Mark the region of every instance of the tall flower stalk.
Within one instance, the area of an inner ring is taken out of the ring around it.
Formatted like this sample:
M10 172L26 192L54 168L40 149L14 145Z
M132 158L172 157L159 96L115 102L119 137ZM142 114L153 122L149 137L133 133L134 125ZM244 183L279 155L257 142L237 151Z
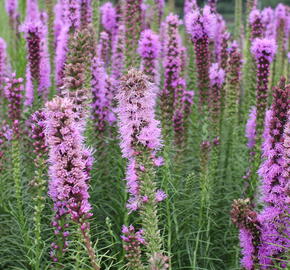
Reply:
M19 21L18 4L18 0L5 0L5 5L6 11L9 17L9 22L10 26L15 33L17 33L18 29L17 28L19 25Z
M233 155L235 154L233 147L235 145L234 141L237 137L238 110L239 108L238 106L240 97L241 83L241 74L242 60L242 56L237 43L234 41L231 46L229 54L228 71L227 69L226 85L225 94L226 92L225 101L225 107L223 115L223 121L226 134L227 138L226 143L226 147L225 171L225 176L231 175L234 169L233 161L236 160Z
M243 7L242 0L235 0L235 26L234 39L238 41L239 44L241 44L241 40L243 32L242 16L243 12Z
M125 0L124 3L124 13L125 35L125 43L126 51L125 49L126 58L125 63L126 61L126 67L129 68L133 67L137 65L139 61L137 55L138 42L141 34L142 14L142 10L141 6L142 4L142 0Z
M125 28L123 24L119 24L117 32L116 37L113 44L112 55L112 61L111 74L113 79L117 81L119 80L122 75L124 71L125 63Z
M46 169L46 162L47 146L45 140L45 121L46 119L44 111L38 111L33 114L31 118L32 122L31 127L31 136L33 140L34 151L35 157L34 161L35 165L35 174L33 180L29 183L35 191L34 204L34 233L35 263L34 265L35 269L41 269L41 261L42 255L43 241L41 235L42 225L41 223L43 210L45 206L45 199L44 195L46 188L46 181L45 177Z
M89 200L88 186L89 176L88 160L92 159L90 151L83 145L83 133L85 125L85 118L79 119L75 107L74 103L71 99L58 97L47 103L45 112L47 116L46 125L46 139L49 149L49 160L50 164L49 171L50 180L49 185L49 195L52 199L54 203L56 214L54 222L57 224L55 232L56 236L62 233L62 237L68 237L69 233L63 230L67 225L60 223L62 214L68 214L72 221L78 225L93 269L98 270L100 269L99 263L97 262L95 252L92 245L89 232L90 228L89 218L92 216ZM65 241L61 246L54 243L52 246L55 251L51 254L55 262L58 258L55 256L59 251L61 254L68 244Z
M92 22L92 0L81 0L80 7L80 28L83 29L87 28Z
M175 94L175 89L176 83L180 76L182 64L181 57L181 42L179 34L178 29L180 22L177 15L170 14L166 19L165 32L165 39L163 47L164 49L164 60L163 64L164 68L164 87L162 91L161 98L162 121L164 132L167 134L173 115L174 98Z
M251 107L255 105L256 89L256 78L257 74L256 72L257 68L256 66L255 57L251 53L251 46L256 38L262 38L264 33L263 29L264 29L262 22L262 14L258 9L254 8L249 12L248 25L248 31L246 39L245 50L245 56L244 73L245 81L244 79L245 85L245 93L243 102L244 112L246 114L248 113Z
M205 107L208 101L209 95L209 70L210 60L209 41L212 36L214 27L215 20L215 16L210 13L207 6L204 9L202 14L197 10L187 14L185 21L187 31L189 34L194 45L196 65L197 69L198 92L200 103L200 107Z
M288 144L289 138L287 137L289 130L286 124L288 120L288 113L290 106L290 86L285 84L285 78L282 78L278 87L275 87L273 91L273 103L271 109L268 113L266 119L264 135L264 142L262 148L263 156L265 159L261 165L259 171L262 183L262 199L265 204L263 211L258 216L261 226L261 244L259 247L259 261L262 269L267 269L271 265L278 265L284 268L287 263L287 249L290 244L289 236L290 232L289 226L290 218L288 214L290 209L287 203L287 196L285 192L286 187L289 180L287 171L289 164L287 164L288 159ZM283 134L285 129L285 136Z
M46 14L39 14L38 7L33 1L30 7L31 13L26 19L26 20L20 29L24 32L24 34L26 41L28 57L27 76L27 83L31 85L32 88L30 92L27 91L26 98L26 105L32 106L35 97L42 99L46 99L48 95L48 90L50 86L50 66L48 49L47 32L47 25Z
M153 82L157 85L159 85L160 78L159 77L159 61L158 61L160 54L161 47L159 39L159 36L149 29L148 30L144 30L141 35L141 38L139 42L139 46L138 51L142 60L141 61L141 69L147 76L151 78L152 82Z
M286 6L282 5L284 4L278 4L275 10L275 27L277 47L277 53L274 66L274 70L273 85L277 85L281 76L287 74L284 74L284 68L287 63L287 59L286 54L288 49L286 43L287 45L287 38L289 35L289 26L287 26L287 22L289 25L289 10L287 16L287 11Z
M148 77L141 72L131 69L121 80L119 91L117 95L117 99L119 103L117 109L119 120L119 129L122 140L120 145L122 150L123 156L129 160L129 165L127 173L127 183L128 189L131 194L128 207L132 210L139 210L142 225L144 232L144 237L146 244L146 250L147 258L154 260L155 256L163 256L162 245L162 240L158 226L157 203L165 197L161 192L156 190L156 184L154 180L155 173L154 164L156 157L156 153L161 147L161 131L159 127L159 122L155 118L155 113L154 109L155 105L156 90L153 85L149 82ZM153 265L153 269L163 269Z
M7 56L6 47L7 49L6 43L4 39L0 38L0 101L4 96L4 90L3 85L7 76L8 67Z
M12 128L13 132L12 147L12 156L13 176L15 187L15 195L17 206L22 222L24 222L23 218L23 208L22 198L21 169L20 144L20 126L22 106L22 93L24 89L23 84L23 78L16 78L16 74L14 72L11 77L12 78L6 79L6 84L4 89L6 97L8 100L8 114Z
M268 88L270 69L270 65L273 60L276 50L276 45L274 40L264 39L255 39L251 49L252 54L256 61L257 70L256 89L256 106L257 110L256 123L256 133L255 156L254 161L252 164L254 173L259 167L260 163L260 151L262 140L262 136L264 125L265 114L267 105L268 92ZM257 181L257 176L255 173L252 176L251 185L247 195L251 198L253 198L258 180Z
M89 87L90 83L91 69L91 63L92 57L94 50L93 36L90 28L85 29L75 32L72 38L69 46L69 50L66 58L66 62L64 68L63 89L71 91L75 91L84 89Z

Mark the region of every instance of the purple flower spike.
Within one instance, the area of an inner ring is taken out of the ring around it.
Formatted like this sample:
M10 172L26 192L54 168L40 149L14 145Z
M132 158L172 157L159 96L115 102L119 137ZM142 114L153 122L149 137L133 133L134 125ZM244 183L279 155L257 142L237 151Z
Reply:
M275 25L274 12L272 8L268 7L262 11L262 23L265 30L265 37L271 39L275 38Z
M251 32L251 38L252 42L255 38L260 38L263 36L263 32L262 17L261 13L258 9L254 9L250 12L249 17L249 21Z
M124 224L122 228L122 233L123 235L121 237L123 241L123 246L126 253L125 257L128 261L128 262L127 266L131 269L142 269L141 256L141 250L140 246L145 244L145 241L143 237L143 230L135 231L135 228L131 225L127 228Z
M120 134L122 139L121 144L122 153L124 157L131 158L135 156L137 150L137 145L142 145L146 148L151 151L159 150L162 146L160 138L161 134L159 126L159 121L155 119L154 112L156 93L155 86L148 81L148 77L141 72L134 70L130 70L127 76L123 77L120 85L120 89L116 97L119 103L117 111L120 120L119 124ZM129 86L131 85L130 81L134 82L138 82L129 92ZM144 120L148 124L144 126ZM141 103L141 107L136 105Z
M210 84L211 86L216 85L219 87L221 87L223 85L225 77L225 71L222 69L220 69L218 63L214 63L210 68L210 73L209 78L210 76Z
M72 33L79 29L80 25L80 6L81 2L78 0L64 0L64 6L63 4L64 12L65 24L67 24L69 25L70 33Z
M75 122L78 116L74 109L75 106L71 100L67 98L56 97L55 99L47 103L45 113L47 117L46 124L46 138L49 148L49 160L50 164L49 173L50 177L49 188L49 195L55 202L59 201L63 201L67 202L67 206L72 219L77 221L81 218L89 218L91 206L88 201L89 197L87 184L88 176L84 171L86 167L82 153L87 150L83 144L83 139L84 121ZM72 166L72 168L68 171L66 170ZM68 163L71 165L63 165Z
M198 40L203 38L206 36L212 38L213 38L216 20L216 17L212 14L210 12L206 7L205 6L204 11L202 15L198 10L195 10L187 15L185 19L185 22L186 30L193 40Z
M273 93L273 105L266 117L263 148L263 156L265 159L258 171L262 182L263 200L265 204L263 211L259 214L258 219L262 225L261 232L261 243L259 249L259 262L263 269L267 269L271 265L278 265L285 269L284 265L286 262L286 255L290 245L290 241L289 237L290 233L289 225L290 219L288 214L290 209L287 203L287 197L285 190L289 181L289 175L287 171L288 163L287 143L285 143L286 136L282 133L288 134L287 125L288 117L287 113L290 107L290 87L285 85L285 78L281 78L279 86L274 88Z
M276 40L264 38L266 39L256 39L253 43L252 48L251 46L251 51L253 55L257 61L261 61L262 59L260 58L265 58L270 64L273 60L277 49L277 46L275 42L275 41Z
M192 12L193 11L198 9L197 1L195 0L185 0L184 3L184 15L186 16L187 14Z
M10 25L14 31L18 31L18 26L19 14L17 10L18 10L18 0L5 0L5 5L6 11L9 17L9 21Z
M125 58L125 28L123 24L119 25L115 40L114 40L113 44L112 55L112 77L115 81L119 80L123 73L125 64L124 62Z
M180 77L182 67L181 50L181 39L178 30L179 25L181 23L177 15L169 14L166 19L164 28L165 32L165 37L163 37L165 40L163 46L164 59L163 63L164 69L164 87L162 93L161 100L162 104L161 105L163 117L163 121L168 123L172 119L173 115L172 109L174 105L175 87L177 81Z
M104 28L108 33L109 34L113 35L116 29L117 23L117 15L116 10L112 3L110 2L106 2L100 7L101 15L101 19L102 25Z
M256 38L253 43L251 49L252 54L256 61L257 67L257 73L256 96L257 120L257 127L256 131L257 137L256 136L258 149L261 144L261 139L264 121L266 108L267 106L268 86L270 70L270 63L273 61L276 50L276 45L274 40Z
M81 0L80 7L80 27L83 29L87 27L92 21L92 14L93 16L92 7L92 0Z
M253 107L250 112L246 126L246 137L248 141L247 146L249 149L253 149L254 146L256 141L256 114L257 112L255 107Z
M31 127L31 136L33 140L33 144L34 148L33 152L36 154L36 158L40 158L44 156L47 152L47 146L45 140L45 126L46 116L44 112L40 110L40 111L35 112L31 117L32 122Z
M211 13L209 6L205 6L202 14L197 10L187 14L185 19L185 23L186 29L191 38L194 45L195 52L196 58L196 62L198 77L198 85L199 91L200 107L202 107L208 103L209 89L209 70L210 60L209 41L214 38L215 27L216 21L216 16Z
M98 54L102 62L104 63L105 67L107 67L110 61L110 38L108 33L103 31L103 32L100 33L100 38L98 48Z
M220 128L221 113L222 113L221 109L222 105L221 101L223 85L224 85L225 76L225 72L224 70L220 68L218 63L214 63L210 68L210 74L209 72L210 82L210 110L211 114L212 126L214 134L214 136L219 137L220 135Z
M0 97L3 96L3 90L2 86L7 76L8 67L7 66L7 58L6 47L6 43L4 39L0 38Z
M40 50L42 39L42 24L40 20L33 21L29 20L31 21L27 21L22 25L21 30L24 32L26 40L27 45L28 57L28 62L31 75L33 82L38 83L39 83L40 75L40 65L41 55Z
M141 66L141 70L147 75L152 78L152 80L157 86L159 83L159 79L158 60L160 53L161 47L159 39L159 36L152 31L153 30L148 29L143 31L140 38L138 51L142 59Z
M102 61L98 58L94 56L92 64L92 97L93 95L92 104L92 111L93 117L95 121L96 129L100 132L104 132L107 125L109 124L111 107L108 90L110 91L112 89L108 89L108 76L106 72Z
M21 119L21 105L22 93L24 89L23 84L23 79L21 78L16 78L16 74L14 72L11 77L6 79L6 84L4 90L6 97L7 98L9 103L8 106L8 115L13 127L13 132L17 137L19 134L19 122Z

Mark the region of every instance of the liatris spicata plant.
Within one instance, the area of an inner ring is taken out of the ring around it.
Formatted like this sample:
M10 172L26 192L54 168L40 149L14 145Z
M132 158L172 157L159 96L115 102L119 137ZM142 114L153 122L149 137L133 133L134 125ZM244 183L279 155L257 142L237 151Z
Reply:
M34 161L35 167L35 174L33 180L29 183L35 191L34 204L34 234L35 260L34 265L35 269L40 269L41 261L41 255L43 244L41 234L42 226L41 222L42 218L42 213L45 206L45 197L44 195L46 187L46 181L45 177L46 169L46 163L45 156L47 153L47 146L45 140L45 125L46 117L44 111L36 111L31 117L32 122L31 125L31 135L33 142L35 157Z
M98 51L97 53L103 63L104 63L105 67L109 67L108 66L110 62L110 53L111 49L110 42L110 38L106 31L105 33L104 31L100 33L99 43L98 47Z
M107 87L106 88L108 74L107 74L102 61L98 57L94 56L92 64L92 79L91 83L92 91L92 114L95 124L96 130L100 133L104 132L108 123L108 120L110 112L110 106L108 98L108 93L106 93Z
M94 50L93 37L92 33L89 28L87 29L83 29L76 32L75 33L72 38L69 45L69 50L67 55L66 62L64 69L63 87L61 88L71 91L82 90L80 89L88 88L90 84L91 68L91 61Z
M6 149L8 147L5 147L7 142L11 141L13 136L13 131L5 121L3 121L0 125L0 172L3 172L5 168L5 163L4 161Z
M111 59L112 59L111 75L114 80L117 81L119 80L123 73L125 64L124 59L125 61L125 29L124 25L120 24L118 27L118 29L115 40L113 44L112 55Z
M246 126L246 131L245 129L246 137L248 142L247 143L247 147L251 150L254 148L256 140L256 117L257 111L255 107L252 107L250 112L249 115L248 120Z
M286 61L284 61L288 58L286 57L287 49L286 41L289 36L289 12L283 4L278 4L275 10L275 29L277 46L277 53L275 61L274 70L274 72L273 85L277 85L279 81L281 75L283 75L285 64L286 66Z
M230 38L230 36L229 32L224 32L222 35L221 39L222 39L221 43L220 60L220 67L226 72L228 68L227 69L228 57L229 53L228 52L228 42Z
M37 85L39 83L40 75L40 64L41 54L40 50L42 39L42 25L39 19L35 21L30 20L25 22L22 26L22 31L24 32L26 40L28 56L28 62L29 68L33 82Z
M80 28L83 29L87 28L92 22L92 0L81 0L80 5Z
M231 215L232 222L239 228L239 233L240 243L242 250L243 256L241 262L242 266L247 270L254 270L258 262L258 249L260 242L260 229L261 225L258 219L257 214L252 208L249 199L240 199L234 201L232 206Z
M262 10L262 21L264 32L264 37L267 38L271 38L269 39L275 38L275 25L274 12L272 8L268 7Z
M256 38L262 38L263 36L264 30L262 22L262 16L261 12L257 9L252 9L249 15L249 36L246 42L245 51L246 49L246 62L244 66L245 82L246 94L245 92L244 107L246 114L251 107L255 105L256 89L255 84L256 86L256 76L257 76L256 72L257 66L256 68L255 58L250 52L250 47L253 43Z
M106 2L100 7L101 15L101 22L104 29L108 34L111 41L113 41L117 26L117 14L116 9L111 2Z
M56 85L59 87L63 86L64 68L65 64L67 55L68 48L69 34L69 27L65 24L61 29L59 34L57 38L56 46L55 61L55 71Z
M31 91L27 96L26 105L31 106L34 100L34 92L39 97L46 98L48 94L48 90L50 86L50 68L48 48L47 33L47 28L46 13L38 14L37 6L33 7L35 3L31 2L31 8L34 13L33 18L32 15L28 16L21 28L24 34L26 40L28 56L27 76L27 83L32 87Z
M5 78L7 77L8 66L7 59L6 47L6 43L4 39L0 38L0 98L4 96L3 89L3 83L5 82Z
M168 128L168 123L172 120L173 114L173 109L175 90L176 83L180 76L182 63L181 58L181 42L179 34L178 29L180 22L177 15L170 14L166 19L165 34L165 41L163 46L164 50L164 60L163 64L164 68L164 87L162 91L161 99L161 103L162 117L163 125Z
M242 57L241 53L238 47L238 44L234 41L231 45L229 53L229 57L227 75L226 79L225 100L221 103L226 105L223 111L223 120L226 137L226 154L224 166L225 170L225 177L229 176L233 173L235 165L233 161L238 160L234 156L235 152L233 148L236 144L234 143L237 138L238 110L239 109L238 105L240 96L241 82L241 77Z
M17 10L18 8L18 0L5 0L5 3L6 11L9 17L9 22L10 26L14 32L18 31L17 29L19 22L18 23L19 18L19 14Z
M235 0L235 14L234 19L235 17L234 39L238 41L239 45L241 45L241 41L243 33L243 26L242 22L243 22L242 16L243 12L243 7L242 0Z
M216 29L214 35L214 55L212 51L212 58L217 62L221 62L221 54L223 43L224 34L226 31L226 24L222 16L218 14L216 14Z
M22 93L24 89L23 84L23 79L21 78L16 78L16 73L12 73L11 78L6 78L6 84L4 90L4 92L8 101L8 114L11 124L13 128L13 136L14 138L18 138L20 134L19 126L21 118L21 109Z
M209 44L209 40L212 36L215 22L215 16L208 12L208 8L205 7L202 14L197 10L187 14L185 21L186 29L189 34L194 45L195 53L196 60L198 85L200 104L201 108L207 104L209 95L209 69L210 59Z
M228 119L235 120L237 119L238 107L238 103L240 95L241 79L242 56L237 43L234 41L231 45L231 47L229 51L229 57L227 74L226 83L225 111L225 115Z
M142 265L141 256L141 245L146 245L145 241L143 237L143 230L135 231L135 229L133 225L127 226L123 225L122 229L122 233L123 235L121 237L123 241L123 247L126 253L125 256L128 262L126 266L130 269L143 270L144 266Z
M17 204L17 210L19 215L21 226L24 226L25 221L24 220L23 211L22 207L23 203L21 196L22 196L21 171L20 142L19 143L21 133L20 128L21 114L22 108L22 93L24 89L23 84L23 78L16 78L16 73L12 73L10 78L6 78L6 83L4 91L8 102L8 116L10 120L13 132L12 145L12 156L13 176L15 192L15 197Z
M219 137L220 135L221 113L222 112L221 108L222 106L221 101L221 97L222 89L224 84L225 76L225 71L219 67L218 63L214 63L210 68L210 74L209 72L210 82L210 103L211 101L210 109L212 125L213 136L215 137Z
M51 71L50 59L49 50L48 29L48 21L47 14L43 12L43 13L40 14L40 19L42 23L42 40L40 48L41 57L40 60L40 76L39 87L39 91L43 96L46 101L48 97L48 95L49 89L51 85L51 81L50 77Z
M275 87L273 91L273 103L271 108L267 115L265 123L264 142L262 148L263 156L265 159L261 165L259 171L262 183L262 199L265 204L263 211L258 216L261 226L261 243L259 247L259 262L263 270L268 268L273 265L283 268L287 263L287 248L289 248L290 242L289 236L290 232L289 225L290 221L289 212L290 208L286 201L285 189L289 180L289 176L286 170L289 165L287 163L287 134L288 131L286 125L288 118L287 113L290 107L290 85L285 85L285 78L282 78L278 87ZM283 135L285 129L285 136Z
M265 114L266 109L267 105L268 91L268 86L270 69L270 65L274 58L276 51L276 45L274 40L266 39L256 39L253 43L251 50L252 54L256 61L257 69L256 92L256 98L257 118L256 139L258 152L261 145L262 134L263 130Z
M152 82L153 82L157 85L159 85L159 63L158 59L160 54L161 47L159 39L159 36L149 29L143 31L140 38L138 51L142 60L141 61L141 69L147 76L151 78Z
M159 30L162 20L164 14L165 0L154 0L156 10L155 11L155 27L158 29L154 29L154 26L153 28L154 30L159 31Z
M251 34L251 39L253 42L255 38L262 38L263 36L264 31L262 21L262 16L261 12L257 9L254 9L250 12L249 17L249 22Z
M175 87L174 100L174 108L173 121L174 139L176 146L178 149L183 146L184 147L185 140L185 136L184 109L184 97L186 89L186 81L181 78L176 81Z
M80 18L81 20L80 14L81 16L80 9L80 3L82 3L78 0L68 0L65 2L66 6L64 8L64 17L65 21L69 26L69 32L72 34L77 31L80 27L80 22L81 24Z
M122 77L119 90L117 95L118 105L117 111L119 119L119 129L122 140L120 144L122 151L124 157L128 158L130 167L127 173L127 183L129 191L133 194L129 203L132 203L134 199L136 208L140 208L140 215L142 226L144 230L144 238L146 242L146 251L148 259L152 257L157 253L162 254L162 240L158 226L157 203L160 199L164 199L164 192L161 197L156 190L156 184L154 180L154 164L156 161L156 153L161 147L161 131L159 127L159 122L155 118L154 112L156 92L154 85L149 82L149 78L141 72L133 69L128 71L128 74Z
M85 119L78 119L81 121L76 121L77 116L74 103L71 99L57 97L47 103L45 113L47 118L46 123L46 140L49 147L49 164L50 162L49 173L50 178L49 187L49 195L54 203L56 215L54 222L56 226L55 235L62 233L62 237L66 238L69 234L65 229L66 225L62 226L61 219L63 214L69 214L71 219L79 226L84 243L93 268L97 270L101 269L96 260L95 252L92 246L89 233L90 227L89 219L92 215L91 210L91 206L89 202L88 184L89 176L87 172L87 166L88 150L83 143L83 134L85 123ZM58 258L56 253L62 253L67 244L63 242L59 244L53 244L55 252L51 254L55 262Z
M47 18L47 23L48 41L48 48L50 57L50 61L51 65L53 65L54 53L54 46L55 38L56 38L53 34L54 28L53 30L54 24L54 20L55 16L54 9L54 0L45 0L45 6L47 14L48 20Z
M125 49L126 59L126 67L129 68L136 66L138 63L137 51L139 38L140 38L141 31L142 17L142 10L141 6L142 4L142 0L125 0L124 3L124 13L125 35L125 44L126 51Z
M184 13L185 17L189 12L190 14L193 10L197 10L198 8L197 1L195 0L185 0L184 3Z
M257 112L256 107L252 107L249 114L248 119L246 124L245 135L247 139L247 144L249 155L249 166L247 169L246 175L244 176L245 182L245 190L248 190L250 185L250 180L252 176L252 173L257 173L252 171L252 165L254 161L255 155L255 149L254 149L256 141L256 122Z

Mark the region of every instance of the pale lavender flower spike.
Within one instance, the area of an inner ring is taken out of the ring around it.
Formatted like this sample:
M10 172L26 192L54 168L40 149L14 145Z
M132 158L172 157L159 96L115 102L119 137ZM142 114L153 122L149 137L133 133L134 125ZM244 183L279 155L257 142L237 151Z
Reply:
M116 10L112 3L111 2L107 2L103 4L100 9L101 13L101 19L102 25L106 31L112 34L115 32L116 28L116 23L117 15Z
M251 149L254 147L256 139L256 109L257 108L253 107L250 112L246 126L246 137L248 141L247 146L250 150Z

